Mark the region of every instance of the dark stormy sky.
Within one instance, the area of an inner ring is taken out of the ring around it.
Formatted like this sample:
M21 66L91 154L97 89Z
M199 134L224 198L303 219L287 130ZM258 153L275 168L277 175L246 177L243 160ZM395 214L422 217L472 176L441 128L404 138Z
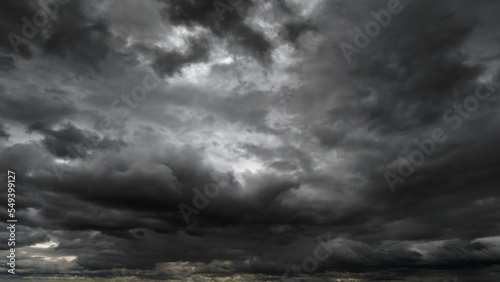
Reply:
M147 0L33 1L0 1L0 161L2 218L7 218L7 169L16 172L16 265L17 275L7 274L7 222L1 220L1 279L128 281L172 280L187 281L274 281L295 276L310 281L500 281L500 130L500 3L496 1L393 1L282 0L278 1ZM332 250L321 249L322 261L312 261L316 249L323 244Z

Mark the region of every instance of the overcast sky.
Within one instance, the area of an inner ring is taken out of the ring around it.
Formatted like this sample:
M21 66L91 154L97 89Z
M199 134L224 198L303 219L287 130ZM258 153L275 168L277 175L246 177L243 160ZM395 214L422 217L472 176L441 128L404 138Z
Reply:
M313 0L248 1L244 0L91 0L25 1L0 1L0 161L2 218L7 218L7 169L16 173L16 276L7 273L7 222L2 219L0 249L2 280L31 279L35 281L62 279L129 281L169 280L190 281L275 281L296 276L308 281L453 281L500 281L500 130L500 2L492 0L460 1L395 0L367 1Z

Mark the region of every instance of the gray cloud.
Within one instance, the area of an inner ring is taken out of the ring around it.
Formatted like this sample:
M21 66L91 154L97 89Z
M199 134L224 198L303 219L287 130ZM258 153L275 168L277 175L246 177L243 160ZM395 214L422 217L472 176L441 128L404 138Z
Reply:
M23 17L31 19L41 6L41 2L4 2L1 9L0 70L0 175L15 171L19 276L39 281L72 276L90 280L121 278L149 280L278 281L287 270L289 277L300 277L299 269L312 281L356 279L362 281L442 281L457 276L459 281L498 281L500 261L498 171L499 166L498 101L500 76L497 51L498 5L495 1L463 2L400 1L403 9L348 62L338 44L354 44L355 27L363 28L375 18L371 12L387 8L387 1L241 1L149 1L142 3L73 1L62 6L31 40L14 51L7 36L10 31L22 35ZM398 163L419 148L418 142L431 137L437 127L447 136L391 193L383 174L388 170L398 173ZM304 263L321 245L329 255L309 272ZM483 83L492 87L491 96L474 104L470 98ZM155 71L159 84L144 97L137 91ZM217 196L207 198L207 184L219 186ZM1 254L7 254L6 235L0 238ZM2 208L7 209L7 193L0 194ZM189 222L180 206L189 207ZM103 121L112 121L109 127L102 126Z

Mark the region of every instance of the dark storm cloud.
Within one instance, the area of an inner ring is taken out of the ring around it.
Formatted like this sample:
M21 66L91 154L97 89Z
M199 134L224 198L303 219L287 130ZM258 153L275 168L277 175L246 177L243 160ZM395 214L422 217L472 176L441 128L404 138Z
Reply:
M493 188L496 182L498 151L490 142L495 142L498 138L497 134L491 134L491 128L496 122L490 122L480 130L473 124L467 126L462 134L449 136L450 140L421 166L417 168L415 174L399 186L396 194L385 195L381 190L389 190L382 175L383 171L377 172L369 172L361 164L357 165L357 170L372 175L371 190L366 192L361 201L368 205L363 213L371 212L371 218L356 228L350 228L349 232L353 238L361 238L366 241L393 240L429 240L439 238L447 239L458 238L469 240L479 237L495 236L499 231L497 227L490 224L491 216L495 217L498 213L492 210L486 213L499 198ZM376 166L381 164L365 157L362 162L368 162L368 166ZM398 154L399 147L392 150L386 150L388 154ZM377 228L383 222L392 228ZM378 205L378 209L372 210L369 203ZM372 230L368 235L367 230ZM466 138L463 136L475 136Z
M90 7L83 1L71 1L61 7L57 15L57 19L52 22L48 28L49 33L40 47L49 54L63 57L67 57L81 63L88 64L96 67L96 63L105 58L110 51L108 44L108 39L112 36L104 19L97 18L92 14L92 7Z
M408 130L434 122L441 117L443 108L448 106L454 98L457 90L471 85L484 71L484 66L469 64L467 55L462 53L461 49L466 40L479 25L478 15L469 10L455 10L451 5L426 1L408 2L400 14L392 16L392 20L387 27L383 28L378 36L372 38L370 43L353 61L351 70L352 76L366 83L366 87L358 89L355 99L360 101L374 94L377 98L372 104L355 106L343 110L352 112L355 117L364 119L363 123L369 123L372 128L388 132ZM357 26L364 27L365 22L358 22ZM430 5L434 9L427 11Z
M284 25L283 30L283 34L284 38L292 43L297 44L297 40L301 37L300 36L309 31L315 31L318 29L309 23L305 22L289 22Z
M314 130L314 134L319 140L322 145L330 149L336 147L344 138L346 133L341 131L333 130L326 128L317 128Z
M210 181L207 174L210 170L199 166L200 157L193 149L186 148L181 150L157 155L153 159L137 160L124 158L114 153L107 153L94 160L93 168L81 169L73 169L70 174L64 174L64 181L60 182L55 177L50 175L46 178L30 179L35 183L43 184L50 191L71 195L80 201L91 203L103 207L120 209L132 212L144 212L156 220L165 221L165 226L175 225L177 229L183 229L185 224L177 206L182 202L192 205L194 195L192 189L197 187L201 190L204 185ZM241 190L230 176L226 182L226 187L222 187L220 194L198 218L201 225L216 225L248 221L253 222L264 218L267 212L279 213L279 196L289 190L298 187L296 183L268 175L258 179L251 179L251 186L255 188L251 195L244 198ZM82 219L73 218L66 220L62 216L59 221L62 227L72 229L76 228L89 229L94 228L101 230L105 227L89 225L92 218L85 219L85 213L81 213ZM145 227L161 230L166 227L154 227L149 224L145 226L133 220L123 226L117 223L127 221L117 220L121 213L116 215L117 229L140 227ZM54 201L42 209L44 213L50 210L56 212L61 208L53 194ZM275 214L273 222L288 220L289 215L281 215ZM71 132L67 129L56 134L69 136ZM71 204L76 214L78 204ZM80 132L73 132L76 136ZM50 218L50 213L45 215Z
M0 153L1 158L0 167L5 173L7 170L18 171L24 177L33 172L40 170L46 172L50 172L51 168L49 164L52 162L52 158L41 148L33 144L13 144L15 145L3 147Z
M94 66L110 52L107 41L111 35L104 20L87 13L93 9L86 6L85 2L77 0L66 3L51 1L44 3L33 1L24 2L14 1L2 1L2 21L0 29L2 36L0 40L0 45L3 51L9 53L19 53L26 58L30 58L33 52L33 47L37 46L49 54L72 59L78 62Z
M7 130L4 124L0 122L0 138L3 138L8 139L10 135Z
M6 88L0 85L0 116L5 119L22 123L27 125L35 121L49 124L54 123L65 117L73 115L78 111L73 102L68 98L67 94L59 91L54 91L50 89L38 89L32 85L28 85L24 91L28 92L20 95L12 90L4 89Z
M22 20L23 17L31 17L36 11L36 6L34 1L9 1L2 1L2 5L0 18L2 19L0 22L0 32L2 36L0 38L0 47L2 51L8 54L15 53L15 50L12 45L7 35L11 32L21 35L24 22ZM19 52L23 57L27 58L31 57L32 53L28 45L22 43L18 48Z
M110 51L106 43L106 40L110 35L104 22L99 22L93 23L89 26L73 26L65 20L63 20L59 27L56 28L50 36L44 43L43 48L47 53L59 56L69 57L83 63L88 63L92 65L105 58Z
M171 1L167 2L167 7L164 12L166 17L173 25L182 25L193 26L200 25L209 29L219 37L229 39L231 43L239 45L251 55L260 61L266 63L271 60L270 53L272 50L272 45L265 35L249 26L244 21L249 9L255 4L251 1L233 1L237 3L236 7L228 3L219 1L206 1L198 0L196 1Z
M90 243L90 250L100 249L99 245L94 245L87 241L73 242L71 250L84 249L88 256L81 253L77 263L82 267L89 269L109 269L116 263L122 263L127 267L151 268L159 258L170 260L173 253L177 259L194 260L202 259L208 262L213 256L224 258L239 259L230 253L220 255L217 245L223 243L214 238L214 247L209 253L200 251L184 254L183 248L175 248L161 256L139 253L140 246L123 249L129 240L139 240L127 230L140 228L148 240L139 245L159 244L168 248L161 238L153 239L158 234L180 232L186 227L177 207L179 202L191 203L194 195L190 191L192 187L201 187L208 181L198 166L200 156L188 149L153 157L164 164L153 165L150 161L127 160L117 155L104 155L101 160L96 160L90 172L75 170L70 174L65 174L63 183L59 183L55 177L49 173L39 173L37 177L28 178L24 181L27 185L18 194L19 201L24 203L25 209L29 207L38 211L36 215L20 212L20 217L27 226L60 230L100 230L106 237L95 239L101 242L118 242L121 249L118 254L124 251L131 252L140 257L142 262L138 265L136 260L122 259L112 253L90 252L82 244ZM280 180L270 175L261 179L253 179L253 186L257 189L250 198L242 197L242 191L229 181L220 195L195 221L196 234L202 234L210 230L211 226L222 226L244 222L261 225L257 222L279 222L283 220L278 207L280 195L296 185L285 180ZM4 151L3 159L9 163L20 161L25 153L31 155L31 159L23 158L33 164L44 160L34 161L43 155L32 154L33 149L40 153L39 149L17 146ZM192 244L192 237L176 236L168 240L177 240L181 245ZM56 133L68 135L80 135L74 130L67 130ZM19 171L30 171L24 167L9 166ZM68 249L70 245L61 243L59 249ZM60 210L72 210L64 215L59 214ZM239 245L239 239L230 244ZM206 243L200 241L197 245L202 246ZM196 174L200 175L198 179L192 177ZM268 219L269 214L275 215ZM73 255L79 252L71 251Z
M395 132L408 132L405 139L424 138L426 125L431 130L442 123L442 114L466 96L474 93L477 78L486 72L485 66L470 64L468 56L459 52L473 32L481 26L479 10L471 8L457 12L446 5L424 2L412 2L401 15L393 16L392 22L355 58L348 74L340 76L353 84L347 87L355 90L337 96L338 106L329 111L331 124L340 125L344 122L359 129L367 129L394 138L368 142L370 138L363 139L333 134L321 127L313 132L324 146L339 146L338 150L349 150L355 160L352 164L354 170L372 177L371 189L362 193L356 206L356 212L351 211L333 221L337 233L349 232L351 238L359 238L364 241L399 240L431 240L441 238L462 238L466 240L498 234L497 228L487 223L492 219L481 215L498 196L493 190L496 161L498 152L488 140L497 140L490 128L496 124L493 111L495 100L481 104L481 111L473 113L476 117L469 120L470 124L461 128L462 132L453 135L454 141L450 141L432 158L405 185L401 195L384 195L381 189L387 189L380 172L373 173L373 167L379 166L383 158L394 157L403 149ZM460 231L456 229L465 217L471 220L470 227ZM450 254L450 262L443 259L444 265L458 259ZM396 223L410 217L414 222ZM454 210L461 215L450 216L450 210ZM336 79L328 75L323 82L328 85L327 80ZM328 58L327 54L322 54L317 61ZM484 264L493 264L499 261L495 253L495 260ZM447 152L454 152L456 158L451 159ZM387 224L387 228L377 228L380 223ZM431 12L423 12L429 6L434 7ZM366 22L354 22L360 27ZM471 136L467 142L462 137ZM455 164L452 169L445 164ZM355 88L361 84L367 88ZM473 128L481 133L473 134ZM372 208L380 204L380 210ZM450 233L444 230L455 230ZM354 264L365 264L360 261Z
M122 140L115 140L108 137L101 138L94 132L79 129L70 123L67 124L59 130L50 129L39 123L33 123L28 128L28 132L35 131L45 136L41 142L45 149L56 157L65 157L74 158L85 157L89 151L96 150L113 150L118 151L127 144Z
M9 70L14 68L15 66L14 62L14 58L11 56L6 56L0 55L0 69L5 70Z
M119 2L125 9L111 12L107 6L91 7L80 1L65 5L20 55L28 60L14 56L0 40L7 77L0 88L0 175L11 169L18 175L17 190L20 248L26 255L18 260L26 272L35 275L52 271L74 276L118 278L116 273L154 279L187 279L277 280L291 265L302 266L305 258L313 256L319 240L332 248L327 257L311 274L311 279L358 279L362 281L413 280L433 281L458 276L460 281L497 281L500 261L498 176L500 167L498 97L486 100L454 131L441 115L473 93L481 76L500 81L495 62L488 65L477 46L488 40L481 37L485 22L495 23L497 3L489 0L478 3L417 1L403 2L404 8L348 65L338 45L342 40L353 40L348 27L363 27L370 19L370 11L385 8L387 1L273 2L271 8L281 10L275 38L268 38L255 27L254 2L245 1L219 18L213 1L172 1L150 2L162 7L163 22L138 12L142 28L156 26L179 42L187 42L185 49L164 49L165 42L125 34L119 21L127 21L126 28L133 30L136 22L127 20L126 14L136 12L127 1ZM141 66L151 66L167 80L148 100L128 108L130 114L124 127L100 136L91 130L93 118L105 116L111 101L143 77ZM399 157L416 148L412 140L426 138L439 125L449 137L391 194L383 175ZM5 2L5 20L0 23L2 31L21 28L16 18L36 12L36 4ZM221 191L186 222L178 205L193 206L207 183L218 183ZM73 62L89 64L102 70L94 75L72 77ZM77 159L66 151L91 138L96 144ZM172 35L168 24L193 30L201 25L212 33ZM191 76L185 76L182 68L206 62L210 67ZM262 65L243 57L239 48L274 70L261 76ZM218 39L227 40L230 49L221 52ZM52 61L51 71L35 69ZM6 210L6 193L0 195L1 207Z
M209 51L208 41L200 39L196 40L192 39L187 51L183 53L176 51L162 52L164 51L156 51L156 57L152 66L159 74L171 76L178 72L185 66L195 63L205 61L208 59Z
M68 153L65 147L71 144L76 144L86 139L87 138L83 131L76 128L71 124L67 124L66 127L59 130L54 130L46 128L42 125L38 123L36 123L29 126L29 132L36 131L46 135L43 141L42 141L45 148L50 152L56 156L66 156Z

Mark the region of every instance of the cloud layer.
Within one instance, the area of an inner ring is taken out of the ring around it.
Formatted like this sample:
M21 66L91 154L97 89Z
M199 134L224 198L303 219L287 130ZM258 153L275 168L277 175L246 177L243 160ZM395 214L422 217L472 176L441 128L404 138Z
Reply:
M500 166L499 102L500 92L498 17L499 4L494 1L456 2L414 1L154 1L2 1L0 28L0 175L10 170L16 173L17 254L18 276L41 281L52 278L174 280L205 281L277 281L286 276L315 280L368 281L441 281L458 277L459 281L498 281L500 274L499 180ZM432 139L438 128L442 140L428 153L418 145ZM392 4L401 11L391 14L387 24L377 23L377 17ZM319 245L325 257L315 265L311 261ZM371 21L381 29L374 37L366 34ZM7 254L7 233L2 231L1 254ZM346 56L342 42L359 50ZM2 209L7 210L7 193L0 193ZM361 35L370 41L363 48L358 45Z

